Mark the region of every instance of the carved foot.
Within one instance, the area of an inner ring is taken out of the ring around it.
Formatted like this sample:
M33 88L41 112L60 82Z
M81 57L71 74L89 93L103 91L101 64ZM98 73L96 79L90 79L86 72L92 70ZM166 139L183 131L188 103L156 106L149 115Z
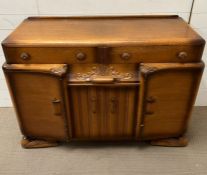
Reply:
M176 138L172 138L162 139L154 140L150 141L150 144L154 146L158 146L173 147L183 147L187 146L188 142L188 139L185 137L180 137Z
M39 140L32 140L25 138L24 138L21 140L21 144L23 148L28 148L26 149L33 148L41 148L54 147L60 145L56 142L51 141Z

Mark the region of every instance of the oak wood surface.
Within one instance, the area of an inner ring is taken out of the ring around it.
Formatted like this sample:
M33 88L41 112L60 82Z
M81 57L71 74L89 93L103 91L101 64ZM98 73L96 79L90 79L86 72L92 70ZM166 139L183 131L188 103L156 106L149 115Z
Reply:
M81 139L88 140L86 139L99 140L103 140L129 139L133 139L136 120L136 115L135 111L137 104L136 95L137 97L138 88L135 86L119 87L111 85L110 87L96 86L89 87L79 86L71 86L69 89L69 97L72 102L71 106L72 116L73 124L72 122L73 130L73 137L76 139Z
M166 17L158 16L151 16L146 17L142 16L134 16L130 17L91 17L87 18L64 17L45 18L41 17L31 18L26 19L21 25L2 42L3 47L8 64L20 63L23 64L41 63L52 64L63 63L67 64L84 63L107 63L124 63L157 62L196 62L200 61L205 43L205 41L183 20L177 16L170 16ZM102 48L108 49L102 61L100 59L101 52L97 52ZM183 52L186 54L185 58L179 58L179 54ZM123 54L128 54L128 59L123 58ZM79 54L83 55L82 59L77 58ZM26 54L28 56L21 58L22 54Z
M139 70L139 65L137 64L105 64L107 65L99 64L85 64L84 66L81 64L74 64L69 66L70 72L70 76L69 74L68 81L71 83L91 83L95 82L92 80L102 79L107 77L113 80L112 81L111 83L119 83L124 82L133 83L137 83L139 80L138 74Z
M103 60L110 64L115 64L119 63L123 64L130 63L137 63L146 62L150 63L163 62L200 62L204 46L204 44L199 45L176 45L154 46L150 45L142 46L137 45L135 46L113 46L110 50L107 57ZM5 56L8 64L14 64L18 63L23 64L42 64L40 63L47 64L79 64L98 63L101 61L97 59L98 55L96 53L99 47L74 47L76 46L70 47L42 47L41 45L37 47L4 47ZM79 60L76 56L80 53L86 54L84 60ZM179 53L184 51L187 55L186 58L179 58ZM27 59L22 59L21 56L22 53L27 53L30 57ZM128 59L123 59L122 56L124 53L128 53L130 55Z
M91 46L96 45L109 45L113 44L124 45L135 44L160 45L185 44L189 45L194 44L200 44L205 41L181 18L177 16L161 17L146 17L142 16L140 17L127 17L123 18L119 17L81 18L54 18L28 18L2 43L5 45L10 45L14 46L23 45L29 45L34 47L35 45L60 46L66 45L79 46L87 45Z
M10 35L2 43L6 61L3 67L16 111L22 133L28 139L22 145L38 147L46 146L57 141L84 140L153 140L152 144L167 146L184 146L188 142L182 142L183 135L186 131L192 108L195 100L204 66L201 60L205 42L191 27L178 16L130 16L126 17L29 17Z
M68 136L68 130L67 126L65 109L64 104L65 103L64 98L62 95L62 91L63 81L60 77L53 74L52 75L48 72L48 68L57 68L57 65L19 65L7 65L5 64L3 68L7 79L8 84L10 87L10 92L13 97L13 102L15 105L18 118L21 128L22 133L26 136L33 138L33 137L38 138L60 140L67 140ZM59 65L60 71L64 65ZM59 103L55 103L59 101Z
M198 85L203 71L204 65L203 63L192 64L192 63L181 64L159 63L152 63L148 64L142 64L140 70L140 82L142 87L140 93L141 97L142 97L139 109L142 108L142 110L138 117L139 121L137 127L137 136L143 139L148 139L171 137L179 136L183 134L186 130L187 124L190 116L190 112L194 103Z

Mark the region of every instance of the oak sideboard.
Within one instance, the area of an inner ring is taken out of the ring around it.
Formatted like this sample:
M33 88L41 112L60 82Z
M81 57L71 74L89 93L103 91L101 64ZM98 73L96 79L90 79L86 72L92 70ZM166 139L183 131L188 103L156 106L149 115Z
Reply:
M30 17L24 20L2 43L6 61L3 68L16 112L19 124L23 137L21 143L24 148L36 148L54 146L61 142L65 142L85 140L108 141L122 140L147 141L153 145L170 146L186 146L188 141L185 134L198 89L204 66L201 60L205 42L183 19L177 16L112 16L98 17Z

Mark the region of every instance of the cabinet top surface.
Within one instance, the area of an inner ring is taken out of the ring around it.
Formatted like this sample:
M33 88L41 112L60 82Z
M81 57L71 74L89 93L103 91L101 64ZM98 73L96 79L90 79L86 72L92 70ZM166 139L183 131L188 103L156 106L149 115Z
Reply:
M185 44L187 45L204 43L204 40L181 18L177 16L128 16L122 17L117 17L30 17L26 19L3 41L3 45L10 46L75 46L85 46L108 45L178 45Z

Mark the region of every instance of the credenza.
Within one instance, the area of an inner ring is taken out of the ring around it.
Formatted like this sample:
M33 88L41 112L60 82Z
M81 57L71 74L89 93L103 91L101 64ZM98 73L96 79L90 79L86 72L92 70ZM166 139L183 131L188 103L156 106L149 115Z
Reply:
M6 61L3 68L15 109L20 128L23 136L21 143L24 148L35 148L55 146L62 142L93 140L98 141L114 141L118 140L129 141L147 141L153 145L168 146L186 146L188 141L185 134L198 89L204 66L201 60L205 42L181 17L173 16L130 16L62 17L30 17L24 20L2 43Z

